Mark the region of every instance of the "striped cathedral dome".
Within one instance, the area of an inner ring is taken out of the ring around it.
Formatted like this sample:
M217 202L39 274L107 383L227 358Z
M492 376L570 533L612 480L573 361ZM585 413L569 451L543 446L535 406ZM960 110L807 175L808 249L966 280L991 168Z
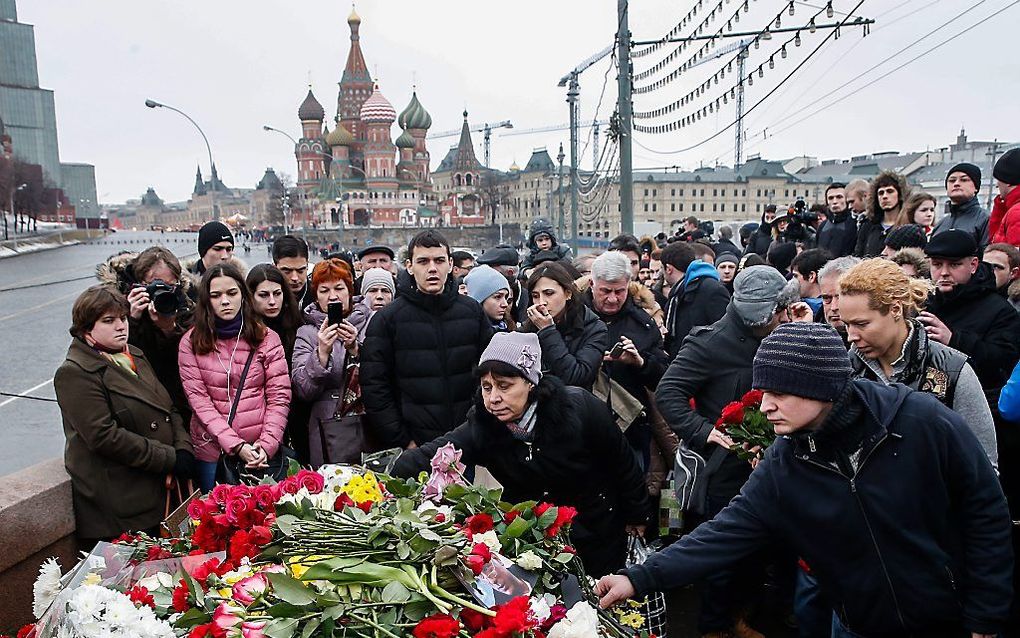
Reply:
M396 120L397 116L395 109L387 99L380 93L378 85L375 85L372 95L364 102L360 112L360 118L363 122L370 123L391 123Z

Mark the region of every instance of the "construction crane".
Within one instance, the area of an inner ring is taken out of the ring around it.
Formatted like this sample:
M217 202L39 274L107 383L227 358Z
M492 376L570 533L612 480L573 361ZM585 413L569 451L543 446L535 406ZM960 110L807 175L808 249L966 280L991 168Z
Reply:
M599 158L600 144L600 128L611 123L607 120L602 120L598 121L588 121L580 123L578 126L582 128L593 127L593 139L592 143L593 149L593 167L597 167ZM560 124L548 126L528 129L516 129L512 132L502 134L505 136L526 135L564 130L570 129L570 124Z
M490 164L491 132L495 129L505 128L510 129L514 128L510 120L504 120L496 123L488 123L468 129L473 132L482 132L484 141L484 166L489 168ZM427 135L429 139L434 139L456 136L462 132L462 128Z

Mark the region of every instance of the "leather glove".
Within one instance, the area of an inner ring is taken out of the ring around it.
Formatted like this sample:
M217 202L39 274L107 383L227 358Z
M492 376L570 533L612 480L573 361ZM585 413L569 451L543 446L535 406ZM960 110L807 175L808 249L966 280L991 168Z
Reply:
M176 450L176 459L173 473L179 479L185 480L195 478L196 466L195 456L190 452L186 450Z

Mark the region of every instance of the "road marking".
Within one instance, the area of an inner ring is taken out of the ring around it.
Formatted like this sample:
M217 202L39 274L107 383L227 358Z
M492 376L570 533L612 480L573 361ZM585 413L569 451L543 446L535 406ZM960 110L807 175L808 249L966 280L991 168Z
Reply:
M17 394L27 395L53 382L53 378L51 378L31 388ZM23 397L12 397L0 403L0 409L7 405Z
M0 322L18 317L41 309L75 296L81 294L81 291L77 290L65 295L60 296L43 303L6 316L0 317Z

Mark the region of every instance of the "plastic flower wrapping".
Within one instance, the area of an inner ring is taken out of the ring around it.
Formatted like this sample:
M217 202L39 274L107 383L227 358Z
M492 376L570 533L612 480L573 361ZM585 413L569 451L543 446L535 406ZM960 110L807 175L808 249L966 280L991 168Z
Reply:
M190 520L179 538L153 538L143 535L125 535L111 543L101 543L65 576L53 562L41 567L34 608L40 620L24 634L39 638L89 638L93 636L219 638L310 638L314 637L415 638L499 638L648 637L637 619L598 609L593 580L587 577L566 535L576 512L572 507L537 502L503 503L500 491L466 484L458 450L449 445L437 451L430 473L406 481L352 466L326 465L315 471L294 467L283 482L254 485L218 485L205 497L192 499L187 509Z

